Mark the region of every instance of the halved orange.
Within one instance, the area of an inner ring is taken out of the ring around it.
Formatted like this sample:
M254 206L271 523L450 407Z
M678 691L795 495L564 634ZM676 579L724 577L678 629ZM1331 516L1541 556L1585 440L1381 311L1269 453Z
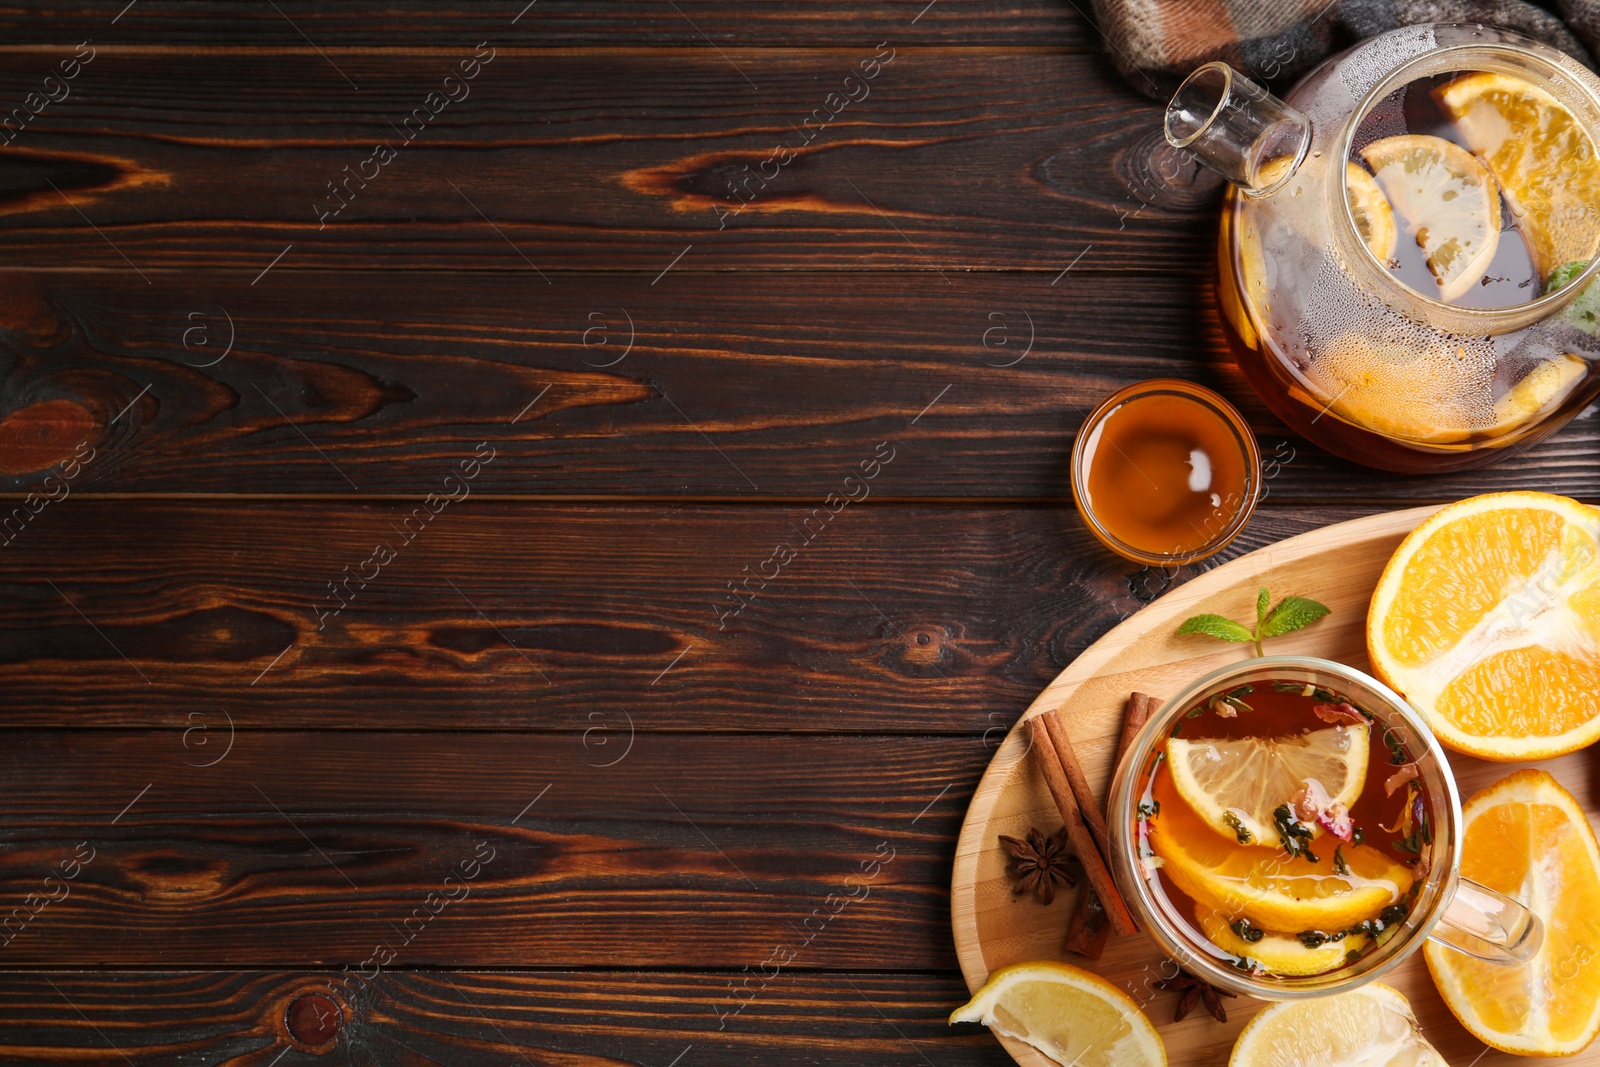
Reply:
M1593 831L1579 803L1547 772L1526 768L1473 795L1464 806L1461 874L1518 900L1544 920L1544 946L1526 965L1506 966L1481 961L1431 941L1423 947L1427 965L1446 1004L1468 1030L1489 1046L1518 1055L1558 1056L1575 1054L1589 1045L1600 1031L1600 851Z
M1487 165L1510 203L1541 279L1567 263L1592 259L1600 236L1600 163L1593 141L1581 123L1550 94L1520 79L1501 74L1480 72L1455 79L1437 93L1437 99L1454 121L1469 149Z
M1568 498L1534 492L1510 492L1470 498L1442 509L1405 538L1382 574L1368 610L1367 642L1374 673L1405 696L1427 719L1443 744L1489 760L1542 759L1578 749L1600 738L1600 511Z
M1215 832L1182 800L1167 774L1157 774L1152 794L1160 803L1159 813L1150 821L1148 841L1166 875L1191 898L1230 921L1244 916L1265 929L1283 931L1340 930L1378 915L1385 906L1398 902L1411 887L1412 872L1369 845L1343 846L1343 855L1349 874L1334 873L1334 848L1315 849L1319 862L1288 857L1280 848L1242 845Z

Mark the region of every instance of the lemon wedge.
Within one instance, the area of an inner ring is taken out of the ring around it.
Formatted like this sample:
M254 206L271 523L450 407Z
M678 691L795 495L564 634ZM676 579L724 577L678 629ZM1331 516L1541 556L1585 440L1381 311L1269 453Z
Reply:
M1372 169L1376 184L1425 255L1428 267L1438 284L1438 300L1457 300L1482 278L1491 263L1499 242L1500 198L1490 171L1467 151L1449 141L1430 135L1405 134L1377 140L1362 150L1361 157Z
M1070 1067L1165 1067L1167 1060L1164 1046L1153 1024L1133 1000L1105 979L1076 967L1051 960L1015 964L996 971L966 1005L953 1012L948 1022L978 1022L1002 1034L1022 1040L1055 1062Z
M1508 433L1524 426L1536 416L1558 405L1587 373L1588 363L1574 354L1563 354L1539 364L1495 402L1495 424L1486 432L1497 435Z
M1167 762L1176 789L1185 802L1211 829L1240 844L1275 846L1279 839L1274 820L1274 810L1290 801L1307 783L1314 783L1329 802L1352 806L1365 784L1369 753L1369 728L1341 725L1280 739L1250 737L1222 740L1170 738L1166 744Z
M1408 1001L1396 989L1377 983L1370 983L1351 992L1307 1000L1277 1003L1259 1012L1241 1032L1229 1061L1229 1067L1449 1067L1422 1034Z

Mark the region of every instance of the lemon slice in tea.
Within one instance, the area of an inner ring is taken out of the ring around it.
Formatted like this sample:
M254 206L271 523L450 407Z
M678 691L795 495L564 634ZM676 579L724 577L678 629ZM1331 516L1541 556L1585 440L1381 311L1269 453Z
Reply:
M1256 940L1248 940L1238 932L1237 919L1231 921L1225 914L1197 905L1194 914L1201 930L1213 945L1239 958L1252 960L1272 973L1291 976L1306 976L1327 973L1345 965L1348 953L1361 950L1371 938L1365 934L1349 934L1338 940L1330 940L1311 948L1296 935L1262 930Z
M1520 429L1536 416L1558 405L1587 373L1588 365L1582 358L1569 353L1548 360L1538 365L1496 401L1494 411L1496 422L1485 432L1498 436Z
M1274 846L1280 838L1275 828L1274 810L1290 801L1308 783L1317 783L1327 800L1351 807L1365 785L1369 754L1369 728L1340 725L1285 738L1246 737L1220 740L1193 740L1171 737L1166 744L1167 762L1176 789L1190 808L1216 832L1240 844Z
M1453 118L1466 145L1486 163L1516 214L1534 266L1543 280L1569 261L1592 259L1600 236L1600 162L1590 135L1568 110L1544 91L1520 79L1486 71L1457 78L1435 93L1443 110Z
M1499 244L1500 198L1489 170L1472 154L1450 142L1432 135L1404 134L1375 141L1360 152L1363 160L1372 168L1376 182L1396 215L1425 254L1427 265L1438 284L1437 298L1448 302L1459 298L1484 276Z

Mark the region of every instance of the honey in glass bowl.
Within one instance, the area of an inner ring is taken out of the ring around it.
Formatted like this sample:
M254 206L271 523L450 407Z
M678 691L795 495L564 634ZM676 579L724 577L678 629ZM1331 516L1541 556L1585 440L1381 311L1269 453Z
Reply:
M1259 493L1259 449L1241 415L1217 393L1193 383L1176 379L1153 379L1128 386L1108 398L1085 421L1074 444L1072 484L1076 505L1092 533L1111 550L1130 559L1148 564L1183 563L1205 558L1227 545L1248 522Z

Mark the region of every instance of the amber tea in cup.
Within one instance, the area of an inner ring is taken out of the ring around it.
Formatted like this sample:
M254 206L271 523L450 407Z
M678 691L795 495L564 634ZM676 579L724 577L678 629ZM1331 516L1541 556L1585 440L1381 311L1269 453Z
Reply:
M1539 947L1543 927L1522 905L1458 876L1460 805L1450 768L1433 736L1399 696L1360 672L1326 660L1271 656L1214 672L1168 702L1137 736L1113 783L1114 874L1141 926L1176 960L1213 984L1259 997L1282 998L1351 988L1391 968L1429 937L1480 958L1506 963L1525 962Z
M1188 563L1211 555L1229 543L1251 517L1259 490L1259 454L1254 438L1241 416L1221 396L1199 385L1176 379L1156 379L1133 384L1108 397L1084 422L1073 450L1072 483L1077 508L1094 535L1111 550L1139 563Z

